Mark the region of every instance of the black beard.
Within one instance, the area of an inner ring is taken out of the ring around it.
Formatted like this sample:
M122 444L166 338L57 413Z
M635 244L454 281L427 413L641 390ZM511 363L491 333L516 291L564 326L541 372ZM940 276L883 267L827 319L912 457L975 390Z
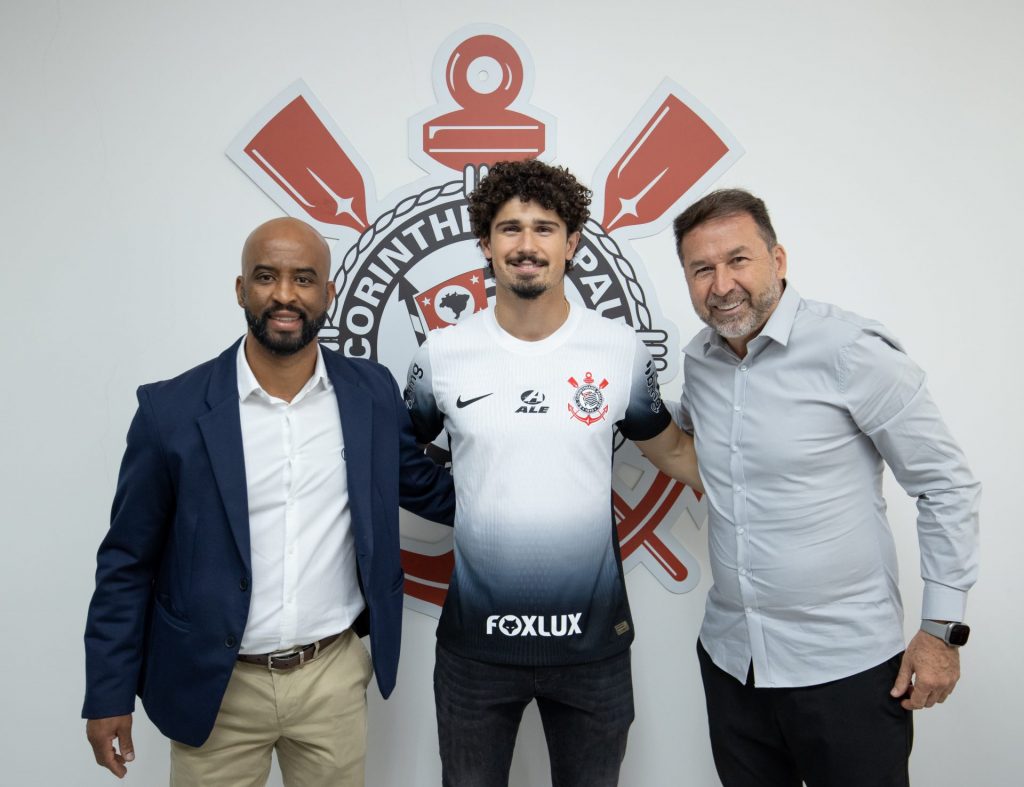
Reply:
M516 282L510 285L510 290L521 299L528 300L535 300L549 288L542 284L529 282Z
M525 300L533 300L537 298L549 289L548 285L528 281L526 282L515 281L508 287L512 292L519 297ZM540 258L536 255L529 253L524 253L508 259L507 263L512 265L521 263L528 260L536 264L541 264Z
M287 309L275 308L265 310L259 318L247 308L244 308L245 318L254 337L260 344L274 355L283 356L293 355L314 341L327 319L327 314L326 310L317 317L311 320L303 313L295 309ZM302 326L300 334L292 339L276 339L270 336L267 329L267 325L271 312L284 310L296 314L301 318Z

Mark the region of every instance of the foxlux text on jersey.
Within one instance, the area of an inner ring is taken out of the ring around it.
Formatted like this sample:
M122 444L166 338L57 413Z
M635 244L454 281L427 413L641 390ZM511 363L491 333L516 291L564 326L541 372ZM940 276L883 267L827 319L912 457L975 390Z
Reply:
M580 627L579 622L583 613L572 613L566 614L545 616L529 615L520 616L514 615L492 615L487 618L486 627L486 634L491 635L497 631L509 637L522 636L560 637L583 633Z

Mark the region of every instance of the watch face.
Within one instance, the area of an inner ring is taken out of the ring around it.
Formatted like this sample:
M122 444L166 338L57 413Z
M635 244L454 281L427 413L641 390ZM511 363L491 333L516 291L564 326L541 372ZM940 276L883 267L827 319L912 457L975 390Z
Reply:
M970 632L970 626L963 624L954 624L949 628L948 637L949 644L958 647L964 645L968 640Z

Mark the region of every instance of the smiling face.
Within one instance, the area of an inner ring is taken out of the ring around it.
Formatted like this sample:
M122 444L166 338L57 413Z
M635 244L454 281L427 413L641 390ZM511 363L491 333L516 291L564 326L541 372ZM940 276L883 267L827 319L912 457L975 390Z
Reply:
M566 261L572 259L580 238L579 233L568 234L565 223L554 210L545 209L535 202L514 198L502 205L491 223L489 235L480 241L484 254L492 264L499 297L506 293L525 300L533 300L550 291L562 298Z
M680 245L680 254L692 303L698 316L724 338L741 357L746 353L747 342L759 333L775 308L781 296L786 269L785 249L780 245L769 248L752 217L745 212L711 219L698 225L684 235Z
M242 257L243 274L236 279L236 293L239 305L243 308L251 336L272 355L285 356L297 353L313 341L326 320L327 312L335 296L334 284L329 275L330 254L325 242L311 227L294 219L277 219L260 226L247 238Z

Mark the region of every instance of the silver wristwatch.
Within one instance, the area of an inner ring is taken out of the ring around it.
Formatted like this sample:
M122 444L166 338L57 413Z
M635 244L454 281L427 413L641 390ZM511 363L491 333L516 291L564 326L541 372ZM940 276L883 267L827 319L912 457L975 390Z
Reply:
M960 647L968 641L970 630L969 626L960 622L941 622L924 618L921 623L921 630L944 641L948 645L954 647Z

